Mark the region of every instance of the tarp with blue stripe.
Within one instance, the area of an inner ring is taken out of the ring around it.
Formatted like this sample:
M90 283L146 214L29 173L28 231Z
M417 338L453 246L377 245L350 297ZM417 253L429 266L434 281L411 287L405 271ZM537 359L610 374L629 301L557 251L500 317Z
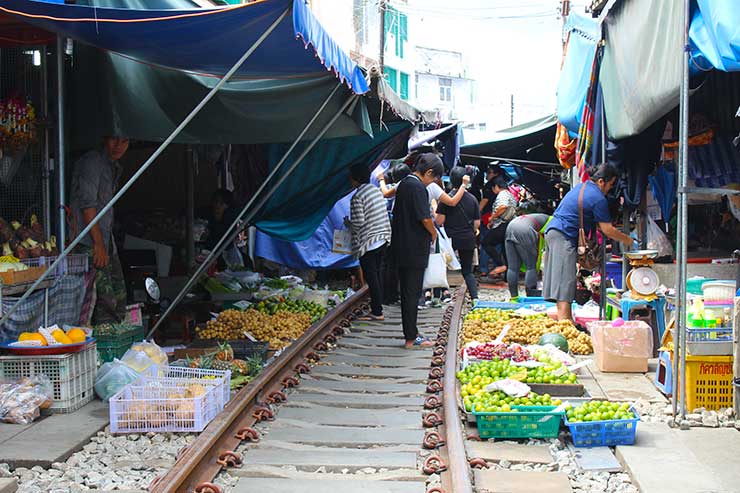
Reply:
M557 110L559 122L565 126L572 137L577 136L588 91L593 63L600 37L600 26L596 20L571 13L564 28L568 34L568 42L557 90Z
M36 26L149 64L203 75L222 76L285 11L290 12L237 72L234 77L258 79L303 76L331 70L358 95L370 90L361 70L339 46L329 37L303 0L263 0L247 4L207 9L174 9L152 10L106 8L33 0L0 0L0 11Z

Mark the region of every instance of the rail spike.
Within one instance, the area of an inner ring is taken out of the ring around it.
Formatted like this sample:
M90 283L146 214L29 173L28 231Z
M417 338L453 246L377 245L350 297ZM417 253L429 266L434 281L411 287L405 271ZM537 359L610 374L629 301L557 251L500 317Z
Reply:
M288 376L290 377L285 377L281 382L284 388L292 388L298 386L301 382L296 378L292 376Z
M442 403L437 395L429 395L425 400L424 404L424 408L429 410L436 409L442 407Z
M437 431L428 431L425 435L423 442L424 449L435 449L442 446L446 443L441 437Z
M440 415L436 412L432 412L425 414L422 420L423 427L428 428L434 427L439 425L443 423L443 420Z
M472 458L469 460L469 464L471 468L478 469L488 468L488 463L482 458L476 457L477 458Z
M255 410L252 416L259 422L264 421L272 421L275 419L274 414L269 408L265 407L260 407Z
M271 404L279 403L287 401L287 396L284 392L280 391L272 391L268 396L265 401Z
M447 466L440 457L435 455L431 455L426 458L423 464L422 469L424 473L429 475L441 472L447 470Z
M224 451L219 454L216 463L220 465L224 468L230 467L232 468L236 467L237 468L243 464L241 456L233 451Z
M434 379L436 380L431 380L428 384L426 389L427 393L435 393L440 392L443 390L443 386L442 381Z
M296 365L294 369L297 373L301 374L310 373L310 368L307 364L303 363L300 363Z
M194 490L195 493L223 493L223 489L218 485L214 483L208 482L202 482L197 485Z
M235 438L244 441L258 442L260 440L260 436L256 429L249 427L243 427L235 434Z

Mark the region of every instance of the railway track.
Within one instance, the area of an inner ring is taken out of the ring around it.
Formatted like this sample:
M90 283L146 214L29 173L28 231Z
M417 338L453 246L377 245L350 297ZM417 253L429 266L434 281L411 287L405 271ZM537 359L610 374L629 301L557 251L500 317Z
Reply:
M460 288L447 308L420 311L420 332L437 340L434 349L410 351L401 348L399 308L386 309L386 322L359 322L356 318L367 310L367 289L363 289L327 315L290 346L250 384L237 392L221 414L186 448L179 453L176 463L166 474L155 479L149 488L152 493L177 492L217 493L257 491L264 493L294 492L349 493L466 493L472 490L455 395L455 377L457 330L464 299L464 288Z

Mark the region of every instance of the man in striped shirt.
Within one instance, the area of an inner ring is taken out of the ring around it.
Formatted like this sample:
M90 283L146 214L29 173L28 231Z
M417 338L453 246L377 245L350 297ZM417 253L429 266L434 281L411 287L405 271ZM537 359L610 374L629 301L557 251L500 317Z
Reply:
M351 168L351 175L350 180L356 191L351 200L349 224L352 236L352 249L354 258L359 259L362 270L370 291L371 299L371 313L367 316L360 319L373 320L384 320L382 304L383 296L382 276L383 272L383 261L387 247L391 238L391 227L385 200L380 190L370 183L370 171L365 164L357 164Z

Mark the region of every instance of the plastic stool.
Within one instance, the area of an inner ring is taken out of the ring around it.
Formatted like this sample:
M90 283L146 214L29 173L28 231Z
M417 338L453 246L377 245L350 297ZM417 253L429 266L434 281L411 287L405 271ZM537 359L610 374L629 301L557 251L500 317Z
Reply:
M656 317L658 328L658 341L662 340L666 328L665 319L665 313L666 303L665 298L659 297L651 301L639 299L637 300L627 297L622 297L620 302L622 317L625 320L629 320L629 315L634 308L650 306L656 313Z
M671 396L672 392L672 365L670 353L666 351L661 351L659 356L654 383L657 388L663 393L668 396Z

